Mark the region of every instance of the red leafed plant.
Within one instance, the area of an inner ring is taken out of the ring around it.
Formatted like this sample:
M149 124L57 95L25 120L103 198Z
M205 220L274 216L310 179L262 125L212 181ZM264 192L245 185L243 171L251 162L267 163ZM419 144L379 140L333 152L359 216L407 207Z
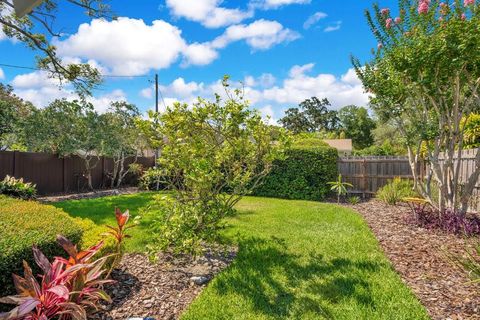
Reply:
M115 214L117 225L116 227L110 226L106 226L110 229L105 235L112 236L115 240L115 253L113 261L107 274L107 279L113 270L118 264L122 258L124 253L124 239L132 237L125 232L131 228L136 226L136 224L131 225L127 225L129 218L129 210L126 210L123 214L119 208L115 208Z
M101 289L101 285L112 282L101 278L106 271L102 268L108 256L92 262L88 261L102 248L103 241L84 251L78 252L76 246L63 236L58 236L57 241L69 255L68 259L57 257L51 263L37 247L33 245L33 252L35 261L43 273L40 277L40 282L35 278L29 265L24 260L24 277L13 275L17 295L0 298L0 303L14 304L18 306L9 312L0 314L0 320L46 320L55 318L60 320L75 319L87 319L87 309L92 308L96 309L100 300L111 301L109 296Z

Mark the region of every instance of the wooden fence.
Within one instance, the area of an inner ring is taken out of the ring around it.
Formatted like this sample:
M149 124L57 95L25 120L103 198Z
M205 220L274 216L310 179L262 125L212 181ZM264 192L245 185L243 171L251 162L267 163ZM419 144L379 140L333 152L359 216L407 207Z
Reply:
M10 151L2 151L0 154L0 179L2 179L7 175L17 177L36 184L39 195L44 195L73 192L85 191L87 188L87 182L84 175L85 171L84 162L80 157L74 156L61 158L56 155L45 153L37 153ZM98 163L92 171L92 180L94 189L101 189L110 186L108 173L112 171L113 165L113 160L105 157L100 157ZM140 164L145 168L154 166L154 157L139 157L136 162ZM134 177L130 175L125 178L125 185L133 182ZM127 165L133 162L132 158L127 160Z
M338 170L345 180L355 186L351 192L359 194L363 196L373 195L390 180L396 177L400 177L406 179L413 179L411 169L407 157L375 156L369 156L367 157L342 157L338 159ZM463 150L460 160L455 160L455 165L460 161L460 181L464 183L475 169L475 159L478 149ZM471 208L480 208L480 179L479 179L471 201ZM419 169L418 176L424 176L426 167L423 166ZM443 156L440 154L440 163L442 163Z
M364 197L374 194L390 180L395 177L399 177L405 179L411 179L413 178L410 166L407 157L372 156L362 157L342 157L337 160L338 172L341 174L345 181L350 183L354 186L350 193L360 194Z

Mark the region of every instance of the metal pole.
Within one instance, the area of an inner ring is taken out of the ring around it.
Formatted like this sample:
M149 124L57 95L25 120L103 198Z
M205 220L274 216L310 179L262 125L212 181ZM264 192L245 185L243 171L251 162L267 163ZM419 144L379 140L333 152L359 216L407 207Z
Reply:
M158 78L158 74L155 74L155 111L157 116L158 116L159 110L158 106L159 102L159 89ZM155 167L157 166L157 162L159 157L159 150L158 147L155 151Z

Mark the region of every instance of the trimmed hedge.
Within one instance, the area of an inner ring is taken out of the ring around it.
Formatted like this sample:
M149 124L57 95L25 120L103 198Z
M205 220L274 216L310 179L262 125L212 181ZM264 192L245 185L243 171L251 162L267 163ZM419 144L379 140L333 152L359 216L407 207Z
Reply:
M35 244L50 258L54 256L65 256L65 252L56 242L56 238L57 234L62 234L75 243L81 243L83 231L82 227L89 228L95 232L91 225L81 225L62 210L51 206L32 201L27 201L0 196L0 297L13 292L12 273L23 274L22 260L26 260L33 268L37 265L33 262L32 245ZM36 273L40 270L34 269Z
M336 149L329 147L318 147L308 149L294 148L287 151L285 160L278 160L274 162L274 166L269 175L265 179L263 183L252 194L259 196L304 200L323 200L330 193L330 188L326 183L335 180L337 176L337 161L338 153Z

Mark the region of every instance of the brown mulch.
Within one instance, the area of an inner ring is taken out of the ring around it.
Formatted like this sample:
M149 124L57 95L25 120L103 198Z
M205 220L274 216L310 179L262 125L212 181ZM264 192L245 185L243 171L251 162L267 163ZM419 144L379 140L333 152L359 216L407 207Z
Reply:
M40 197L37 200L41 202L57 202L70 200L89 199L110 196L116 195L131 194L135 194L141 191L136 187L125 187L127 188L109 189L101 190L97 190L89 192L76 193L62 194Z
M463 255L466 242L462 237L438 231L430 231L406 222L411 212L407 206L393 206L387 205L377 200L370 201L350 206L362 215L379 241L384 251L403 280L412 290L427 309L432 319L480 319L480 285L468 283L469 279L463 270L456 268L447 257L447 253Z
M112 277L116 282L106 288L107 293L112 297L113 303L104 306L102 311L94 315L91 319L103 320L151 317L157 320L164 319L178 319L180 315L202 290L204 285L194 284L191 277L204 277L205 281L209 280L229 265L236 255L236 250L231 248L227 250L207 250L204 256L195 259L188 257L177 257L165 254L161 255L156 263L151 263L144 254L131 254L125 255L118 269L114 270Z

